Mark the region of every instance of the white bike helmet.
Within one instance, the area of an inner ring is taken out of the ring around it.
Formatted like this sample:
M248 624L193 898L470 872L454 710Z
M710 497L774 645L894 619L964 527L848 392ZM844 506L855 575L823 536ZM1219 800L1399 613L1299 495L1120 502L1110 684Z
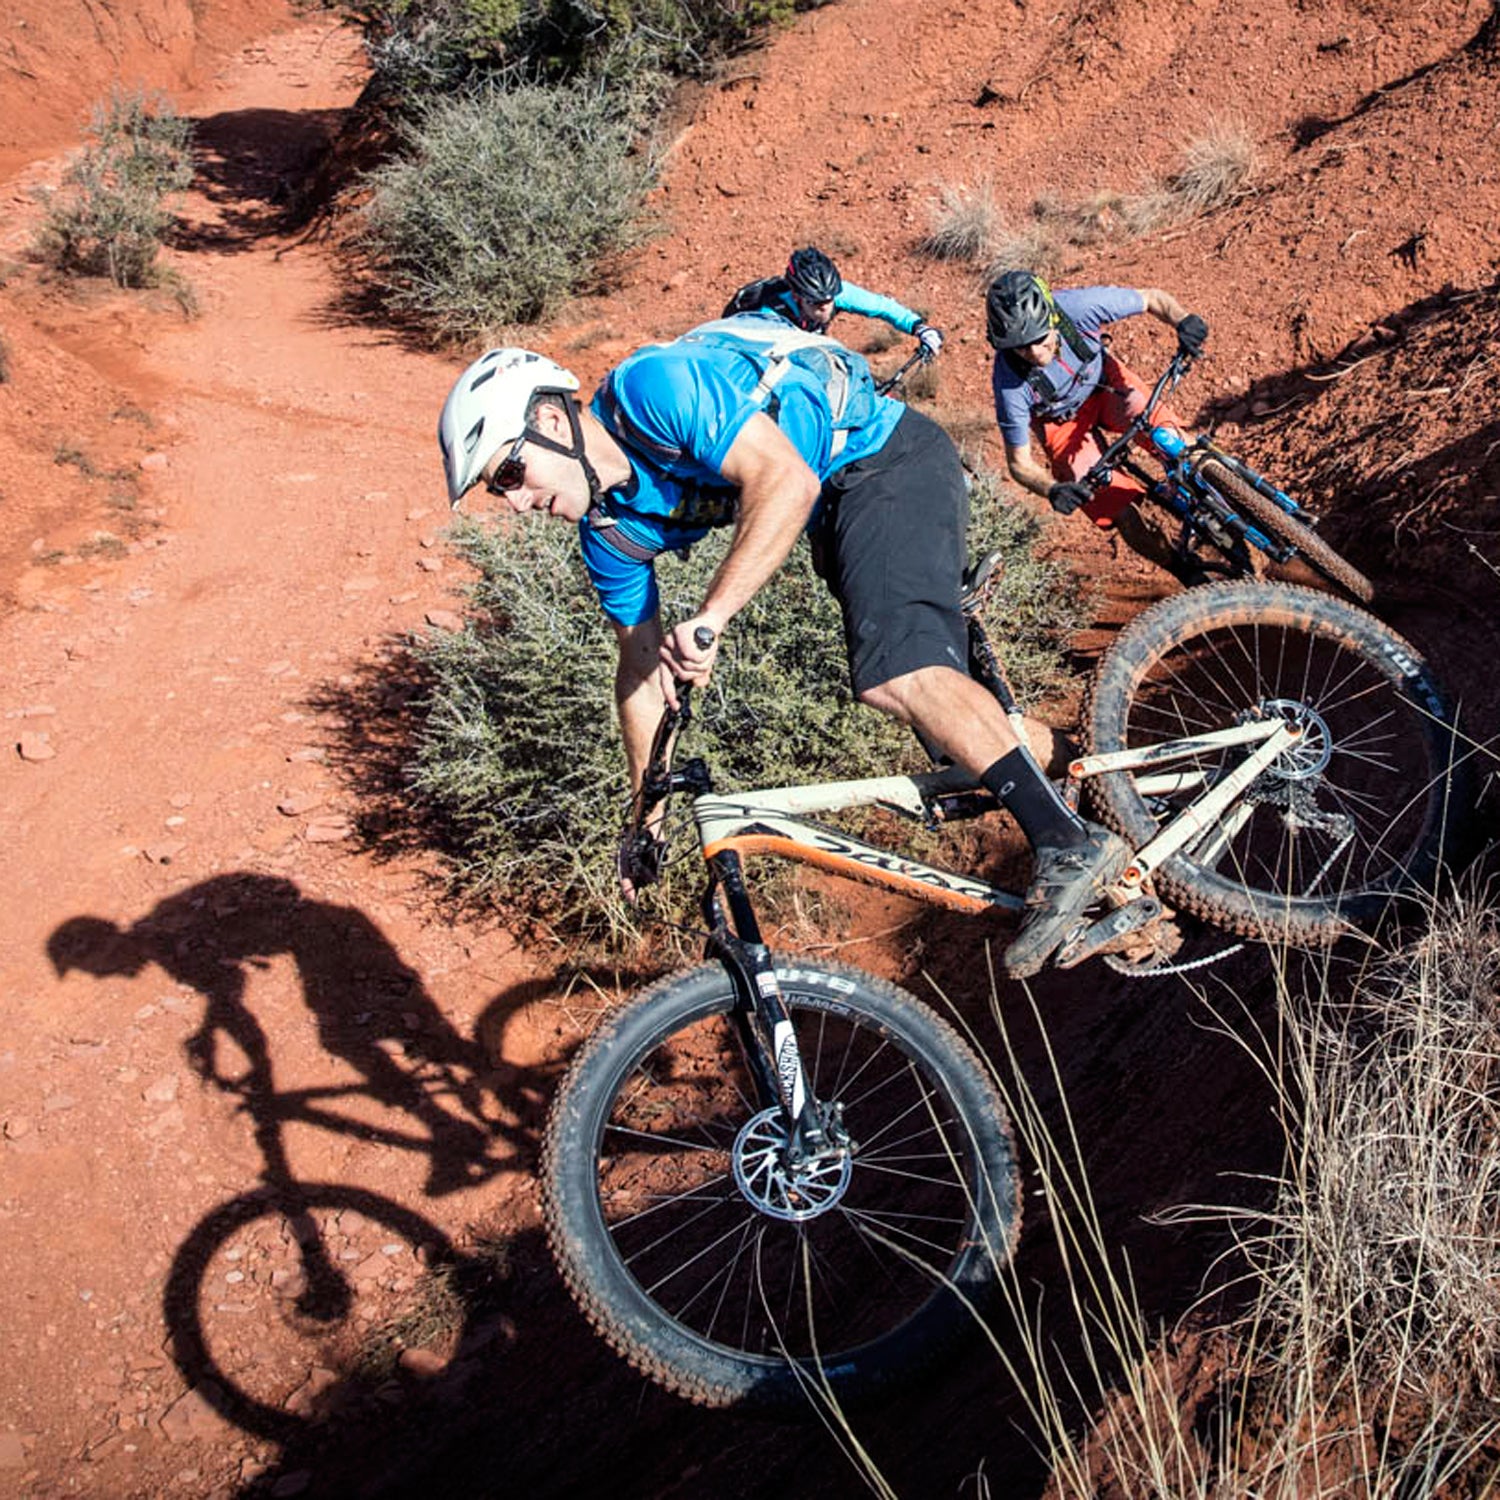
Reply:
M543 392L569 397L580 389L577 378L550 359L520 348L500 348L488 351L471 364L456 381L444 404L437 429L451 506L457 508L464 494L477 482L485 466L496 453L519 438L526 429L534 397ZM572 415L572 401L566 402Z

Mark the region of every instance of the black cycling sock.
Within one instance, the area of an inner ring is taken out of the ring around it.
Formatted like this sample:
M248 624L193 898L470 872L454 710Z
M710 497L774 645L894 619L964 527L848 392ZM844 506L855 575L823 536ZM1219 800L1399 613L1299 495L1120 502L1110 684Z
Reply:
M1068 807L1026 746L1019 746L992 764L981 776L981 782L1013 816L1034 848L1070 848L1086 843L1088 836L1085 824Z

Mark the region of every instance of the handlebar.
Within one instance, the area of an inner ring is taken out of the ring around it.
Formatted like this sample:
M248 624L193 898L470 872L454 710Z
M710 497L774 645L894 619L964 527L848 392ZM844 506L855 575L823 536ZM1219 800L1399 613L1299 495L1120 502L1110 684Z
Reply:
M1171 393L1192 366L1193 356L1180 349L1173 354L1166 368L1158 379L1143 409L1101 453L1099 458L1077 481L1097 490L1108 483L1113 469L1140 433L1150 425L1157 408L1165 396Z
M890 375L874 382L875 394L883 396L889 394L903 383L906 376L916 365L929 363L937 355L928 355L919 340L917 349Z
M665 705L655 732L640 787L632 797L619 852L620 874L638 889L655 882L660 875L664 846L648 823L658 807L677 789L707 790L706 773L699 762L692 762L679 773L672 770L672 755L678 733L691 719L692 683L679 680L677 706ZM704 624L694 629L693 640L700 650L709 650L716 638L715 632Z

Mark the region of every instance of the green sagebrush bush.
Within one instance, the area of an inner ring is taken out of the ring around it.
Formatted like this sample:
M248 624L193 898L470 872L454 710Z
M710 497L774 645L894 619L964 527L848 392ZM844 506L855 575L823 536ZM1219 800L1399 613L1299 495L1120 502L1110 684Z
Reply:
M414 789L450 823L465 851L462 875L468 883L552 916L592 938L632 934L634 916L619 898L614 862L627 802L626 771L613 709L614 639L586 578L572 528L536 520L459 524L454 544L480 572L463 632L423 636L416 650L434 682L411 773ZM704 754L721 790L887 773L925 763L910 733L850 698L840 616L801 543L777 576L732 623L708 689L698 696L683 755ZM1077 598L1066 570L1032 555L1034 528L1024 514L1003 502L997 481L986 477L974 488L973 551L1003 549L1008 567L987 611L993 634L1024 701L1033 700L1057 680L1059 637L1077 623ZM668 557L658 564L665 619L693 612L728 541L724 533L700 543L684 563ZM702 878L689 832L673 843L682 859L666 904L681 912Z
M165 200L189 186L193 178L192 129L164 97L116 93L94 110L90 141L64 175L61 188L50 200L39 236L38 251L44 261L69 274L106 275L120 287L144 287L162 280L156 262L161 245L174 220Z
M631 241L633 221L655 168L649 154L632 152L634 131L627 111L595 84L510 86L493 79L455 98L433 100L404 128L405 152L369 175L374 194L366 211L365 240L396 309L411 315L442 338L462 339L506 323L540 318L588 278L597 259Z
M582 5L573 0L376 0L352 9L364 31L377 88L388 100L452 88L497 69L524 68L535 81L560 82L583 75L607 76L634 93L630 77L645 72L679 76L703 75L720 55L742 44L763 25L782 22L824 0L605 0L599 5Z

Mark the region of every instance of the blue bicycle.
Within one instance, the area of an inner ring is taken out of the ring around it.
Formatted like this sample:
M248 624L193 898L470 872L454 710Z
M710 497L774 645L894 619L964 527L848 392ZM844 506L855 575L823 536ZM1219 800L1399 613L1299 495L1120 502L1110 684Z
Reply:
M1131 475L1145 487L1146 495L1179 521L1181 527L1173 548L1176 571L1189 583L1215 574L1237 577L1256 574L1255 552L1278 567L1298 561L1363 603L1374 598L1374 584L1331 547L1315 530L1316 518L1275 485L1216 445L1208 434L1189 439L1174 426L1153 422L1157 406L1173 391L1193 362L1191 357L1178 350L1155 385L1144 410L1106 446L1080 482L1097 489L1108 483L1117 469ZM1144 432L1149 446L1143 448L1135 441Z

